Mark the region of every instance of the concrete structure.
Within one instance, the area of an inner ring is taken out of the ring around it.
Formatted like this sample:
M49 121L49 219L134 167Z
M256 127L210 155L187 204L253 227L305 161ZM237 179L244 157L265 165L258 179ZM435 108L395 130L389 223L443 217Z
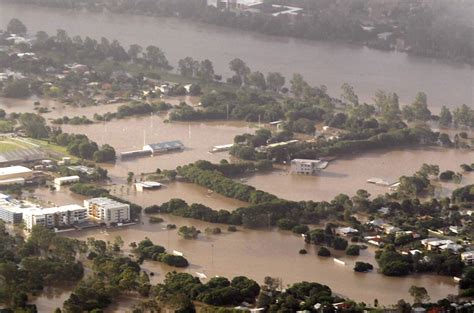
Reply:
M0 168L0 181L3 180L13 179L18 178L22 178L26 179L31 178L33 174L32 170L26 167L22 166L12 166L8 167L4 167Z
M150 144L146 145L143 147L143 151L149 151L153 154L168 152L172 151L183 150L184 146L181 141L177 140L175 141L170 141L154 144Z
M31 230L34 225L41 225L48 228L63 228L72 226L76 224L82 223L87 220L87 209L79 205L72 204L64 206L48 208L39 208L27 210L23 213L23 219L28 230Z
M56 178L54 180L54 184L60 186L66 184L68 184L78 182L80 181L80 177L76 175L72 176L68 176Z
M209 6L213 6L222 9L238 9L243 10L251 8L262 4L264 2L260 0L208 0L207 3Z
M130 221L130 205L113 200L108 198L103 197L101 198L96 198L84 200L84 207L87 209L89 217L106 224L109 225L113 223L121 223Z
M96 171L96 169L94 168L81 165L78 165L74 166L68 166L68 169L77 173L81 173L87 175L91 175L95 173Z
M462 253L461 254L461 259L466 265L470 266L474 265L474 251L467 251Z
M211 150L208 152L214 153L219 152L228 151L235 145L233 144L227 144L223 145L219 145L213 146Z
M292 173L309 175L314 175L318 172L326 168L329 162L320 160L300 159L293 159L291 162L291 171Z

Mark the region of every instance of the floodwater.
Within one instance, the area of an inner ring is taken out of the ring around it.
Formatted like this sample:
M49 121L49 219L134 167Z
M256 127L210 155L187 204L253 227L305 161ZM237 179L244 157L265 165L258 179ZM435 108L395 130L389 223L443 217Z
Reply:
M183 182L170 182L164 184L162 188L158 190L151 190L142 192L136 191L136 189L128 185L116 185L109 187L113 195L114 195L145 207L166 202L174 198L179 198L185 200L188 204L197 203L204 204L216 210L225 209L223 210L234 211L236 208L248 206L248 203L234 199L228 198L213 192L208 191L207 189L194 184Z
M277 170L267 174L253 175L246 178L246 183L264 191L270 192L282 198L296 201L303 200L331 200L340 193L352 195L359 189L365 189L374 196L388 192L388 187L374 185L366 182L370 178L382 178L395 183L399 177L412 175L421 168L423 163L439 165L441 171L452 170L456 172L461 172L460 165L464 163L471 164L474 160L474 151L468 151L427 147L423 148L394 150L385 150L367 153L349 158L341 158L331 162L327 168L314 176L297 175L289 173L289 168L285 167L281 170ZM474 173L463 173L463 179L461 184L449 183L443 183L434 191L440 195L450 195L453 190L461 186L474 183Z
M145 216L142 220L143 224L102 232L97 229L65 233L64 235L84 239L91 236L110 241L119 234L127 244L133 241L139 241L147 237L171 250L177 250L185 253L192 265L187 271L191 273L202 272L210 277L214 275L227 276L246 275L262 282L266 275L281 277L285 285L302 280L315 281L329 285L336 292L359 301L372 302L375 296L383 304L393 303L402 298L409 299L408 290L411 285L425 286L434 300L456 292L456 285L451 278L425 275L402 278L389 278L376 273L360 274L351 271L356 260L368 261L375 265L373 249L365 250L359 258L340 257L348 263L344 267L331 260L316 257L314 247L308 247L309 255L303 256L298 254L298 250L306 246L301 238L290 233L266 230L242 230L236 233L227 233L225 224L220 226L225 232L221 235L208 236L203 234L198 240L188 241L177 236L176 230L166 231L162 226L171 223L178 225L194 225L201 230L218 225L171 216L164 216L164 224L149 224ZM145 206L162 203L176 197L182 198L189 203L201 203L216 209L232 210L246 204L209 192L204 188L181 182L167 183L164 189L140 193L123 184L128 170L136 173L153 172L156 168L169 169L201 159L207 159L215 162L228 157L227 153L208 154L211 145L230 143L236 134L255 131L246 123L224 122L166 123L164 117L154 116L116 120L107 123L82 126L64 125L65 132L84 133L100 144L111 143L119 152L142 148L144 136L147 143L171 140L181 140L187 148L182 152L135 159L106 165L112 178L112 185L108 187L116 195ZM363 188L374 194L383 193L388 189L367 184L366 180L372 176L390 179L414 173L424 163L440 164L441 170L451 169L458 170L461 163L472 163L473 152L432 148L372 152L350 158L341 158L330 163L329 167L318 176L297 176L281 171L247 177L247 183L287 199L300 200L330 200L339 193L353 194L358 189ZM55 204L82 203L83 197L73 195L66 189L52 192L45 188L35 191L36 200ZM159 281L171 268L155 262L145 262L145 270L156 273L153 280ZM473 174L465 174L463 185L473 181ZM459 185L443 184L445 194ZM41 305L51 305L51 298L45 298L46 304L41 303L43 297L35 302Z
M104 114L109 112L114 113L119 106L129 102L122 102L110 104L103 104L84 106L76 106L63 103L56 99L41 98L33 97L25 99L19 99L0 97L0 108L6 111L6 113L26 113L30 112L37 113L34 108L45 108L49 111L45 113L39 113L48 120L59 118L66 116L70 118L77 116L85 116L90 119L93 119L94 114ZM199 101L199 97L189 96L182 96L178 97L166 97L160 100L175 106L182 102L186 102L187 104L195 106ZM36 107L33 103L37 101L41 104Z
M346 82L354 86L361 100L369 101L378 89L397 92L403 104L411 102L418 91L426 91L431 106L435 112L443 105L454 107L463 104L472 105L474 96L474 71L472 66L452 63L448 61L412 56L400 52L375 50L360 46L339 43L311 41L269 36L216 27L173 18L157 18L153 17L84 12L0 3L0 27L4 29L11 18L18 18L24 22L32 33L42 30L54 35L57 29L65 29L71 37L75 35L88 36L98 39L105 37L118 40L125 45L138 44L143 46L156 45L163 49L172 65L176 66L178 60L188 56L198 59L209 59L214 63L215 71L227 77L231 75L228 66L229 61L237 57L243 59L252 69L264 72L277 71L285 75L288 81L293 73L300 73L313 85L326 85L333 96L339 96L341 85Z
M265 276L281 277L285 286L298 281L315 281L329 285L335 292L359 301L372 303L375 296L382 304L391 304L402 298L409 299L408 290L411 285L425 286L433 300L456 293L456 284L451 278L431 275L421 275L398 278L386 277L376 272L362 274L353 272L352 269L356 261L369 262L377 267L374 257L375 248L364 249L359 257L349 257L340 252L336 252L335 256L346 262L346 266L335 263L332 258L321 258L316 255L317 247L305 244L302 238L289 232L273 230L250 230L241 228L235 233L227 232L227 225L213 224L200 221L162 214L164 222L160 224L149 224L147 216L142 216L142 221L132 226L103 230L93 229L63 233L62 235L84 240L90 237L112 242L116 236L121 236L125 242L124 249L125 254L131 253L129 246L130 242L137 242L148 237L157 244L163 245L170 251L176 250L184 253L192 265L184 271L194 275L197 271L211 277L215 275L230 277L245 275L262 282ZM116 194L129 200L144 204L160 203L167 198L163 193L166 189L148 192L143 196L133 191ZM177 235L177 230L166 230L165 225L169 223L174 224L178 227L185 225L193 225L203 232L197 240L185 240ZM167 271L176 270L159 262L144 262L143 269L149 273L153 272L152 284L162 281ZM233 203L224 197L209 197L202 195L198 202L213 207L231 209L238 207L241 203ZM53 191L49 198L58 204L75 203L81 204L83 197L72 196L67 190ZM224 233L218 235L206 235L204 230L209 227L220 227ZM190 203L197 200L187 192L183 192L182 197ZM45 304L41 298L35 302L50 307L52 298L45 298ZM187 190L189 184L173 183L179 186L169 188ZM38 194L44 197L51 192L47 189L39 189ZM309 255L299 255L298 250L305 248L309 251Z
M457 288L453 278L427 275L398 278L386 277L375 272L365 274L355 273L352 269L357 260L366 261L376 265L373 248L365 249L359 257L349 257L340 253L335 255L346 262L346 266L335 263L332 258L323 259L316 255L317 247L305 244L302 238L289 232L262 230L253 230L241 229L234 233L226 232L227 226L197 221L166 215L160 215L166 221L161 224L149 224L145 218L142 224L119 229L111 229L104 233L96 230L68 233L67 236L82 239L92 237L112 242L116 236L121 236L125 242L124 249L126 254L130 253L129 244L149 237L153 242L164 246L170 251L176 250L182 252L191 264L189 268L182 270L191 274L203 273L210 278L216 275L228 277L243 275L250 277L262 283L265 276L280 277L284 286L300 281L314 281L329 285L333 291L356 300L372 303L375 297L383 304L392 304L402 298L409 299L408 289L413 285L426 287L432 299L435 300L457 292ZM203 232L197 240L186 240L177 235L177 230L167 230L163 227L168 223L176 224L178 228L184 225L193 225ZM145 262L142 269L155 274L151 282L156 283L164 279L166 272L175 269L157 262ZM219 235L205 235L204 230L208 227L221 227L223 233ZM299 255L298 250L305 248L309 251L308 255Z
M123 182L129 171L138 174L155 172L156 168L165 169L172 169L202 159L217 162L228 157L228 153L209 153L212 146L232 143L235 136L247 132L253 133L255 129L252 125L241 122L230 121L214 122L167 122L165 118L157 115L153 116L115 120L103 124L81 125L64 125L62 128L64 132L85 134L100 145L107 143L114 147L117 152L141 150L144 144L158 143L165 141L180 140L186 148L182 151L163 154L152 157L133 158L125 160L119 160L113 165L102 165L109 170L110 175L114 181Z

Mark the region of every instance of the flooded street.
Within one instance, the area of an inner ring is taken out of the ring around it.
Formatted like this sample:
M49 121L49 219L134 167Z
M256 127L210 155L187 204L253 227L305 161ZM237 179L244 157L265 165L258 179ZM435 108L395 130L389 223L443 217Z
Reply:
M331 95L339 96L341 85L346 82L354 86L361 100L367 101L371 100L377 89L397 92L402 103L408 103L412 101L419 90L427 93L430 105L435 113L442 104L452 108L463 104L472 105L474 97L474 72L472 66L453 64L448 61L412 56L400 52L375 50L364 47L332 42L323 42L268 36L205 25L174 18L157 18L153 17L72 11L51 8L39 7L28 9L21 5L1 3L0 8L0 24L3 29L10 19L14 17L24 21L29 30L33 33L41 29L55 35L57 29L64 29L71 35L89 36L96 39L103 37L119 40L123 45L138 44L143 46L156 45L162 49L174 67L178 60L188 56L198 59L210 59L214 64L215 71L227 77L231 76L228 66L229 61L237 57L243 59L252 69L264 72L277 71L285 75L288 82L293 73L300 73L313 85L326 85ZM445 92L453 89L457 92Z

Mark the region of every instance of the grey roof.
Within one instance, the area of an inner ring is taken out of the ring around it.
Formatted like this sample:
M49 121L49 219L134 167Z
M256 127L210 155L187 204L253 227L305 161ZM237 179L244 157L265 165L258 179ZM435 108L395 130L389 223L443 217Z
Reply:
M14 162L29 161L33 161L38 160L44 158L45 154L40 150L35 148L26 148L24 149L19 149L11 151L0 153L0 163Z
M153 144L149 144L150 148L154 150L167 150L180 149L184 147L184 146L181 141L177 140L175 141L170 141Z

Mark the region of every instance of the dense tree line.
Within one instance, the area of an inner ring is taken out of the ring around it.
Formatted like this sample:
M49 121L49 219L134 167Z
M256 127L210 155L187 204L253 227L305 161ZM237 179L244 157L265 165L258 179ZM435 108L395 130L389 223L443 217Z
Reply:
M82 278L84 272L82 264L76 260L76 256L83 250L83 246L79 241L57 236L52 231L39 226L34 226L28 239L8 234L2 221L0 225L0 243L0 276L3 282L0 287L0 303L13 310L21 312L26 312L33 308L27 304L29 294L37 295L47 287L60 286L64 284L74 284Z
M114 161L116 157L116 153L114 148L106 144L99 148L97 144L89 139L86 135L78 134L70 134L59 132L54 132L50 137L51 141L61 146L67 147L67 151L72 155L85 159L89 160L93 160L97 162L107 162Z
M275 196L261 190L257 190L253 187L242 184L226 177L217 171L205 170L194 164L190 164L177 168L178 174L187 180L210 189L218 193L228 197L255 204L268 202L277 198Z

